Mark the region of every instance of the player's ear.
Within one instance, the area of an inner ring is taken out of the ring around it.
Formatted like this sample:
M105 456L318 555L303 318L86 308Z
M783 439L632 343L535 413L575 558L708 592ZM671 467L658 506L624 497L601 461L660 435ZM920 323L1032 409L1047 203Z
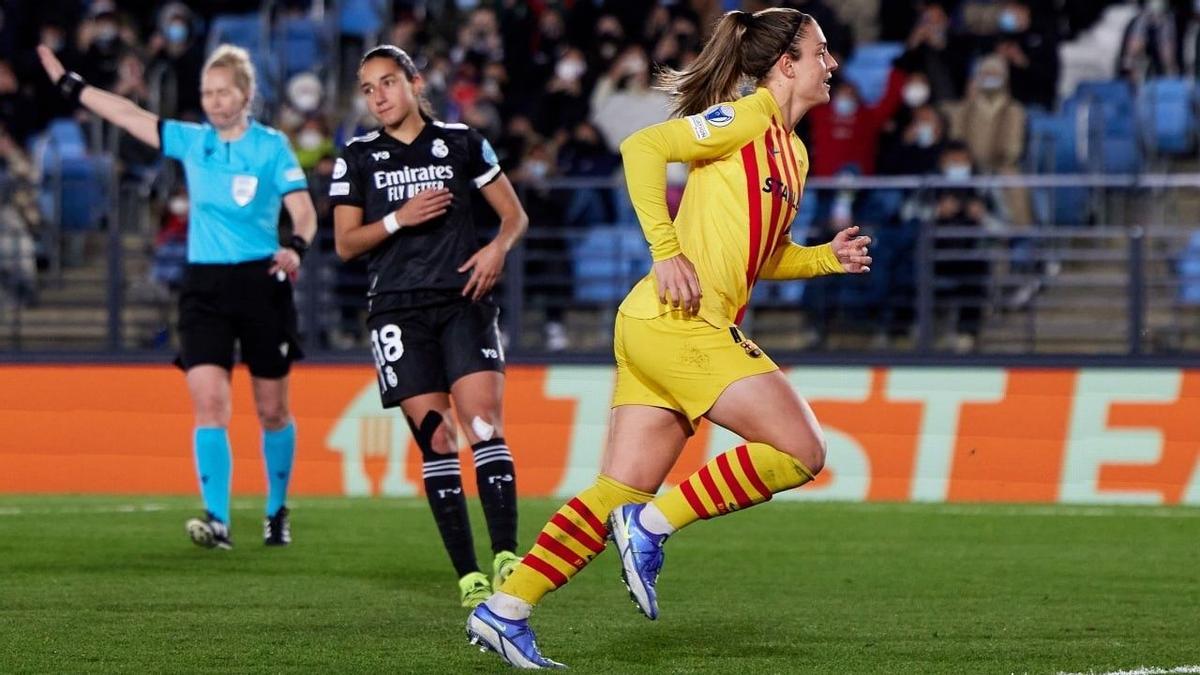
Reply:
M426 84L425 78L420 73L415 73L411 79L411 84L414 95L418 97L423 95Z

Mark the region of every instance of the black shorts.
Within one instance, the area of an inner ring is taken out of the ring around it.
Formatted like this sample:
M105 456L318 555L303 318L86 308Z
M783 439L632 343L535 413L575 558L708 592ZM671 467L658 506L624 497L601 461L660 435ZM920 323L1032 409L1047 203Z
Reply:
M452 384L465 375L483 371L504 372L504 354L498 330L499 307L486 301L472 302L464 300L446 304L418 308L383 311L369 317L367 322L383 408L397 407L404 399L421 394L440 392L448 393Z
M186 371L195 365L212 364L231 370L234 364L235 342L239 347L241 360L255 377L278 379L288 374L291 362L303 357L298 338L296 310L290 281L267 273L273 261L266 259L235 264L189 264L185 271L180 300L178 324L181 346L176 364Z

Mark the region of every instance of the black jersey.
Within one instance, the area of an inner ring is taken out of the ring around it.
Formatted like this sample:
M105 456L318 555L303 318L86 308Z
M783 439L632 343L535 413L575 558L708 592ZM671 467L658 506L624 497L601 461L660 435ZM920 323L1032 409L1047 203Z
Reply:
M471 274L457 271L480 247L471 208L472 193L497 179L501 172L496 153L482 135L465 125L429 120L411 144L406 144L380 130L349 140L336 162L330 189L331 204L362 207L364 223L379 221L424 189L448 188L454 197L448 213L419 225L401 229L367 253L370 307L372 313L396 307L430 304L430 298L454 297L449 291L461 291Z

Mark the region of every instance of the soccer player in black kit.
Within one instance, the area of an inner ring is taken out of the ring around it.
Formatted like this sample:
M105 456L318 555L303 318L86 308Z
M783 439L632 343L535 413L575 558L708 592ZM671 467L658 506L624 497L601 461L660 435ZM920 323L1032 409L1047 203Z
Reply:
M458 575L462 606L473 607L483 601L516 566L516 486L513 460L503 436L502 413L504 358L497 323L499 311L489 294L502 272L506 254L526 229L529 221L487 140L465 125L434 121L422 96L424 81L407 52L385 44L367 51L358 70L360 91L382 128L348 142L335 165L330 193L334 209L336 250L340 258L369 257L368 324L383 407L401 407L422 454L424 487L440 534ZM494 554L491 580L478 569L462 485L455 425L451 417L451 397L459 421L472 446L478 487ZM500 218L499 233L480 249L469 202L477 189Z

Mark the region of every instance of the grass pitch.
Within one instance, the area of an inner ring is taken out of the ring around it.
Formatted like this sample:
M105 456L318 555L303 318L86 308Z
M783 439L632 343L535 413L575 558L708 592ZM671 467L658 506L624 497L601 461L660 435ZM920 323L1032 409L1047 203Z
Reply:
M544 652L579 672L628 673L925 673L1102 672L1141 667L1171 669L1200 664L1200 510L1187 508L827 504L775 503L695 526L670 540L660 589L661 619L651 623L636 613L619 580L616 556L607 551L568 587L550 596L532 617ZM453 574L423 500L304 499L293 503L293 546L266 550L261 543L261 504L235 501L233 552L200 550L188 542L182 524L198 511L194 498L0 497L0 672L378 672L451 673L504 671L497 657L467 647ZM527 544L559 502L523 501L521 540ZM482 515L472 512L481 560L490 564Z

